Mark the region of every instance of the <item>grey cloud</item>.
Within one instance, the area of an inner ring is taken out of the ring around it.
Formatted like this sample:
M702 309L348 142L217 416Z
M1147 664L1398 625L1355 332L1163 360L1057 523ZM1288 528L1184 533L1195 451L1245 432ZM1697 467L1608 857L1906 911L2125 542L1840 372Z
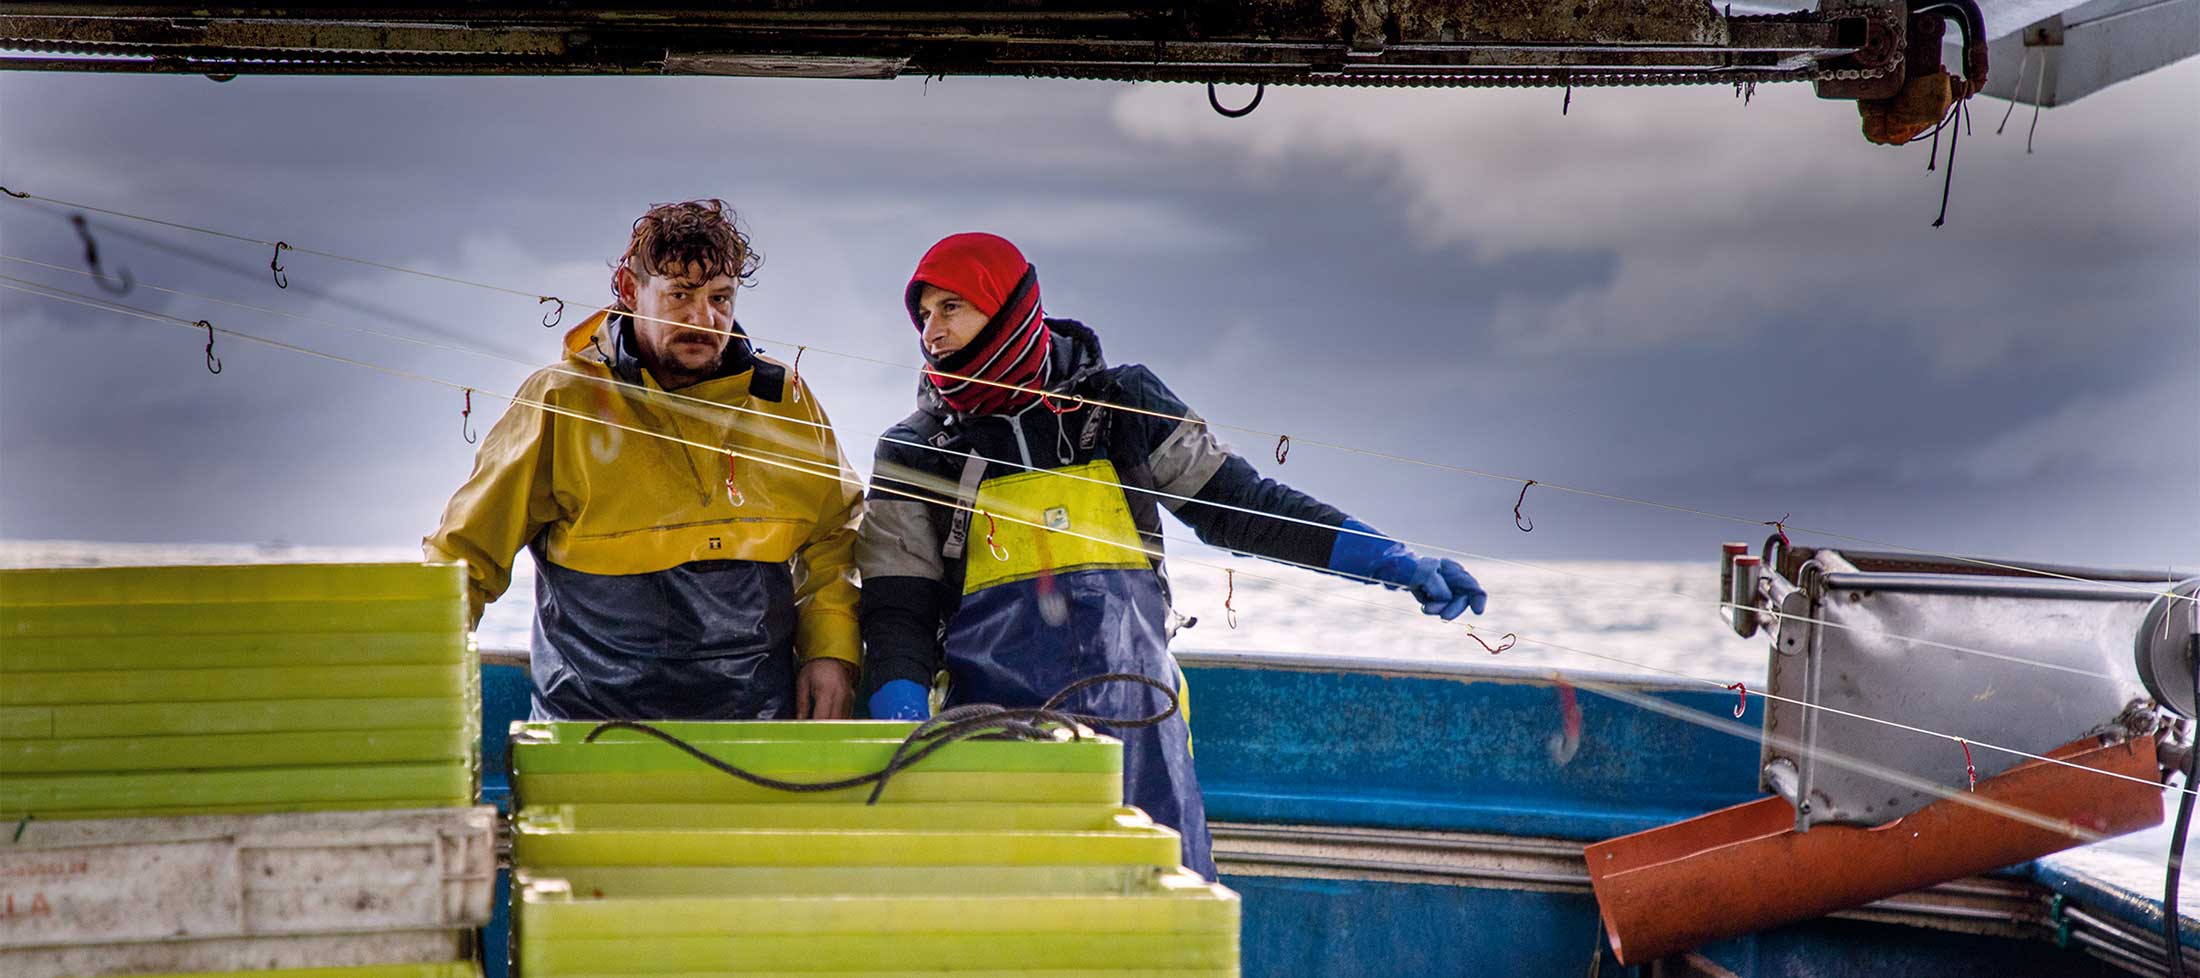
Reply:
M0 182L535 291L596 299L629 223L649 202L713 193L734 201L768 256L737 312L776 356L810 343L802 364L860 468L874 434L908 411L917 355L898 294L918 254L942 233L985 227L1017 238L1040 266L1049 310L1094 324L1115 360L1148 362L1206 416L1493 471L1832 527L1943 548L2077 560L2143 559L2200 551L2200 530L2179 519L2192 486L2175 468L2131 468L2121 435L2086 451L2026 454L2025 445L2081 445L2120 391L2150 389L2200 360L2190 268L2200 252L2192 134L2144 121L2194 101L2191 71L2150 76L2044 119L2040 155L2025 159L2012 140L1965 139L1951 227L1925 229L1940 188L1918 154L1862 146L1849 108L1774 90L1745 110L1722 92L1577 92L1573 116L1557 118L1556 94L1277 92L1248 120L1216 119L1195 87L1003 82L865 83L594 80L122 79L1 76ZM16 354L0 367L0 535L402 544L424 532L469 466L453 392L239 347L221 378L206 377L188 331L117 322L0 292L0 319ZM1535 535L1511 527L1515 484L1302 447L1275 473L1399 534L1505 556L1687 557L1764 530L1534 490ZM292 255L292 279L404 312L418 323L393 323L141 246L107 242L141 279L550 360L558 346L532 301ZM502 393L526 370L231 311L231 324ZM5 251L73 263L66 225L0 206ZM248 268L265 267L260 249L159 232ZM1271 449L1260 435L1225 433L1257 461ZM2125 523L2088 519L2104 506L2131 514ZM137 300L195 318L193 305Z

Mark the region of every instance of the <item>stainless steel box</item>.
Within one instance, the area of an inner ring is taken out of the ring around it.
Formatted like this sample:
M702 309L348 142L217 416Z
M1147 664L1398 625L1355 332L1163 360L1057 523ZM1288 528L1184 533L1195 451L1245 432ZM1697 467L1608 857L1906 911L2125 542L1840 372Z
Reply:
M1966 738L1978 780L2002 773L2026 759L1986 743L2039 755L2116 724L2131 704L2148 699L2133 660L2133 639L2150 602L2167 585L2125 572L2052 568L2084 581L1951 561L1824 550L1791 552L1769 562L1753 603L1780 613L1761 617L1772 638L1768 680L1771 694L1813 705L1767 699L1761 774L1763 787L1795 804L1799 831L1824 821L1874 826L1913 812L1941 797L1934 789L1968 789L1965 746L1930 731Z

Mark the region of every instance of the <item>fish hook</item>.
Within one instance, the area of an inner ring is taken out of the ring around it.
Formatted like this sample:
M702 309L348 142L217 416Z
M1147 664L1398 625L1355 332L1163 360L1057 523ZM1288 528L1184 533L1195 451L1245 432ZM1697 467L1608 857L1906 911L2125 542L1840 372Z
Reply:
M1493 655L1499 654L1514 647L1517 642L1517 634L1510 632L1504 633L1500 638L1499 644L1493 645L1474 632L1469 624L1468 637L1472 639Z
M1532 532L1534 525L1533 519L1522 514L1522 508L1528 488L1536 484L1536 480L1530 479L1523 484L1514 508L1514 515L1517 528L1523 532Z
M1226 593L1224 605L1228 627L1235 630L1238 626L1238 616L1234 604L1234 569L1226 568Z
M26 192L18 192L4 186L0 186L0 192L17 199L28 199L31 195Z
M275 283L279 289L287 289L288 282L285 270L280 264L281 253L292 248L283 241L277 241L274 246L274 251L270 263L270 267L273 274Z
M118 296L129 293L134 286L134 281L126 269L120 270L113 278L121 284L111 284L109 276L102 267L96 241L92 235L87 220L80 212L69 217L84 246L85 261L95 282L105 291Z
M1946 218L1958 140L1962 132L1962 128L1955 128L1950 130L1948 166L1944 172L1944 185L1939 215L1931 226L1937 228L1944 226ZM1963 122L1968 123L1968 114L1967 110L1968 96L1957 102L1954 112Z
M1278 466L1285 464L1291 447L1291 438L1287 435L1279 435L1274 454Z
M2027 155L2033 152L2034 141L2044 98L2044 84L2046 74L2044 68L2036 80L2035 89L2034 110L2027 136Z
M1226 118L1241 118L1250 114L1259 106L1264 95L1265 82L1256 83L1256 92L1252 99L1243 107L1235 109L1225 108L1219 101L1215 83L1210 82L1207 86L1208 99L1213 110Z
M470 421L471 407L471 388L464 388L464 405L462 409L462 436L468 444L476 444L478 439L471 427Z
M222 372L222 361L213 355L215 332L214 328L210 322L202 319L196 322L193 326L206 329L207 333L207 340L205 349L206 365L210 373L217 375Z
M1779 520L1769 521L1762 521L1762 525L1770 526L1774 528L1783 549L1788 549L1792 547L1784 525L1786 520L1790 518L1792 514L1785 514Z
M539 296L538 305L555 302L555 308L543 318L542 325L546 328L555 328L562 320L562 316L565 310L565 304L562 299L554 296Z
M989 551L996 561L1007 561L1010 555L1007 549L996 541L997 523L992 513L980 511L987 519L987 529L985 541Z
M2032 47L2028 42L2024 47L2012 92L2021 91L2021 85L2026 76L2033 53ZM1995 135L1999 136L2003 133L2019 101L2016 97L2011 97L2003 119L1997 127ZM2043 69L2041 78L2044 80L2045 73Z

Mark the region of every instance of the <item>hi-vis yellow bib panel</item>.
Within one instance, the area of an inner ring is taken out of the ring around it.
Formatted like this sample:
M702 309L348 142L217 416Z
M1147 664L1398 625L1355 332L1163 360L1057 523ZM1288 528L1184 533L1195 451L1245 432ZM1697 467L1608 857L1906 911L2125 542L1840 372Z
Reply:
M1076 466L1044 471L1024 471L983 482L976 496L970 530L963 594L968 595L998 585L1085 569L1151 569L1113 463L1101 458ZM1043 532L1033 522L1059 532Z

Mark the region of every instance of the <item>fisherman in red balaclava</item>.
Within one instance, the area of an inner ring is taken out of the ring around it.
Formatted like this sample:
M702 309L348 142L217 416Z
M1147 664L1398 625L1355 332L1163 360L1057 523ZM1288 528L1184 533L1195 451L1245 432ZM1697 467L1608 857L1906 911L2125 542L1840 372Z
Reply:
M1012 243L992 234L964 233L941 240L923 257L903 296L928 364L915 413L882 435L857 546L869 711L874 718L924 718L934 675L945 665L948 703L1036 707L1076 681L1109 673L1135 673L1181 691L1182 677L1167 647L1175 622L1162 563L1160 511L1166 508L1208 544L1408 589L1428 613L1447 619L1486 607L1487 594L1457 562L1423 558L1331 506L1258 474L1249 462L1224 448L1195 414L1143 365L1107 366L1094 331L1075 321L1045 317L1035 269ZM1125 800L1182 834L1184 863L1212 880L1216 869L1182 712L1155 726L1102 729L1124 741ZM1161 715L1170 705L1162 689L1120 682L1085 687L1058 706L1073 713L1126 719Z

